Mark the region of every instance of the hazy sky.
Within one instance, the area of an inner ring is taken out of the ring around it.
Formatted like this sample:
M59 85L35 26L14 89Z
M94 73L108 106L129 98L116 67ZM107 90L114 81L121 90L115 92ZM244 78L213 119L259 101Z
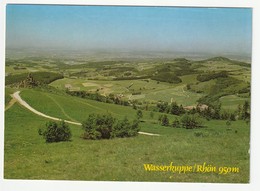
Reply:
M252 19L252 10L240 8L184 8L162 7L139 7L93 6L75 6L19 5L8 5L7 8L6 26L7 30L6 35L6 42L7 48L44 48L77 49L83 50L88 49L104 49L166 51L203 52L225 52L238 54L251 53Z

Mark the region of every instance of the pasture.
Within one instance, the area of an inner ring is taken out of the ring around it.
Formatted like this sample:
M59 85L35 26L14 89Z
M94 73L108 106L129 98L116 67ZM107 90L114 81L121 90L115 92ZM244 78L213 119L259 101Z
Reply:
M199 61L190 61L183 58L177 59L140 60L114 61L87 61L83 58L40 58L8 59L6 65L5 106L11 99L10 94L20 89L22 98L35 109L47 115L54 117L81 123L92 113L109 113L120 120L126 117L130 120L135 119L137 111L131 107L132 102L141 105L143 116L140 123L141 131L151 133L161 134L157 136L149 136L140 134L136 137L105 140L85 140L81 137L84 131L81 126L69 125L72 132L72 140L68 142L48 143L38 134L38 129L44 126L48 120L31 112L16 102L5 110L4 178L11 179L81 180L130 181L193 182L224 183L249 183L249 176L250 122L243 120L232 121L222 120L212 120L201 119L204 123L203 128L196 129L174 128L170 126L161 126L158 121L159 116L166 113L159 113L155 106L160 100L168 103L173 102L183 106L195 106L199 102L205 102L221 104L221 111L235 112L238 105L250 100L250 65L220 57ZM144 170L143 164L168 165L172 162L181 166L206 164L218 167L230 167L239 169L239 172L223 174L211 172L203 173L199 172L185 173L161 172L149 172ZM123 100L129 101L129 106L124 106L87 99L69 95L67 91L84 91L105 96L110 94L121 95ZM30 71L39 82L43 81L45 85L32 88L21 88L16 86ZM171 125L176 118L180 119L180 116L167 114ZM219 72L227 72L226 76L213 77ZM51 72L48 78L44 75L36 75ZM179 80L167 81L172 76Z
M145 113L143 118L145 122L141 123L141 131L161 134L157 137L142 135L132 138L127 138L96 141L84 140L80 137L83 132L80 126L70 125L72 132L72 141L48 144L38 135L38 128L43 127L48 120L40 117L32 113L16 103L13 107L6 111L5 118L5 142L4 177L8 179L39 179L62 180L95 180L128 181L154 181L177 182L229 182L246 183L249 179L249 126L243 121L232 122L231 126L228 130L225 121L210 121L206 122L207 128L202 129L190 130L180 128L164 127L155 123L157 117L154 116L155 121L151 119L148 113ZM126 115L130 118L134 117L136 111L131 108L117 105L100 103L89 100L83 100L79 98L63 97L57 95L39 92L32 90L24 90L21 95L30 105L47 114L70 119L83 120L90 113L108 109L114 116ZM217 166L228 166L237 167L240 169L239 173L233 173L222 175L215 173L191 173L181 174L169 172L148 172L144 170L143 164L167 165L171 162L180 165L190 165L207 163Z

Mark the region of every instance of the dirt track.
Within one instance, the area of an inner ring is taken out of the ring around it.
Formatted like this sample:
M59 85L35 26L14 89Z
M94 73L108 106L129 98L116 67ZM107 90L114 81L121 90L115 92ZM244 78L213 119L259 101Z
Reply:
M10 108L15 102L15 100L21 104L23 106L32 112L40 116L50 119L58 121L61 121L62 119L50 116L49 116L38 111L33 108L26 102L21 98L19 94L21 92L19 91L18 91L13 94L12 95L13 99L14 98L12 105L7 108ZM65 120L63 120L67 123L80 126L82 125L81 123ZM160 136L159 134L155 134L144 132L139 132L139 134L147 135L152 136Z

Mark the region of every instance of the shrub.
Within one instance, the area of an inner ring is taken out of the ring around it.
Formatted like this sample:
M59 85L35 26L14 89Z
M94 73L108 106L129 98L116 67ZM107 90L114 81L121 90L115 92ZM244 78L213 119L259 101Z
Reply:
M137 135L139 130L140 130L139 123L139 121L138 120L134 120L131 124L127 118L123 119L125 120L119 121L113 126L112 137L112 138L117 137L123 138L124 137L130 137L135 136Z
M140 120L143 116L143 114L141 110L138 110L136 116L137 114L137 119Z
M94 114L90 114L87 120L82 123L82 126L85 131L84 135L83 133L83 138L86 139L99 139L103 138L104 139L108 139L111 137L112 127L114 123L115 119L110 114L106 114L100 115L101 114L96 115Z
M85 131L82 137L85 139L90 139L94 140L101 139L108 139L117 137L121 137L121 138L125 137L129 137L136 136L137 135L139 130L140 130L139 125L139 120L135 120L131 123L126 117L122 120L118 120L110 115L111 114L93 114L89 115L88 119L82 123L82 126Z
M50 143L52 142L69 141L72 135L69 126L63 121L59 122L61 123L58 123L51 121L47 123L46 124L46 128L44 129L39 129L38 134L39 132L39 135L43 136L46 141L46 142Z
M179 118L175 118L172 124L172 127L176 128L180 128L181 126L181 124L179 120L177 119Z
M186 114L182 116L181 121L182 127L188 129L192 129L202 127L202 122L200 118L196 115L190 115Z
M169 108L169 112L174 115L180 115L184 113L185 113L185 111L182 105L178 106L179 105L175 102L171 103L171 104Z
M169 126L169 120L166 114L162 115L160 115L158 120L162 126Z

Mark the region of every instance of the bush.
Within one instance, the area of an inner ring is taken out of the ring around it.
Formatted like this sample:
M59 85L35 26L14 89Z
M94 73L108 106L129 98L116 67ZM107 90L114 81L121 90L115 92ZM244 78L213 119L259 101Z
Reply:
M172 127L176 128L180 128L181 126L181 124L179 120L177 119L179 118L175 118L172 124Z
M182 127L188 129L192 129L202 127L202 122L200 118L198 118L200 117L196 115L192 115L184 114L186 115L182 116L181 121Z
M120 121L117 122L113 128L112 134L111 138L118 137L122 138L125 137L130 137L135 136L137 135L139 130L140 130L139 123L139 121L138 120L134 120L132 123L132 125L126 117L124 120Z
M101 138L105 139L109 139L111 135L112 129L113 123L114 125L115 118L113 118L110 114L104 115L106 114L100 115L90 114L87 120L82 123L82 126L85 131L84 135L83 133L83 138L86 139L93 139L93 140L97 139L101 139Z
M39 129L38 134L39 132L39 135L43 136L46 141L47 142L49 143L54 142L69 141L72 135L69 126L63 121L59 122L61 123L58 123L51 121L47 123L46 124L46 128L44 129Z
M158 120L162 126L169 126L169 120L166 114L162 115L160 115Z
M184 113L185 113L185 111L182 105L178 106L179 105L175 102L171 103L171 104L169 108L169 112L174 115L180 115Z
M127 118L125 118L121 121L114 118L109 114L93 114L89 115L88 119L82 123L82 126L85 131L82 137L85 139L90 139L94 140L103 139L108 139L117 137L121 137L121 138L125 137L129 137L136 136L137 135L139 130L140 130L139 125L139 120L136 120L131 123Z
M141 110L138 110L136 116L137 114L137 119L140 120L143 116L143 114Z

